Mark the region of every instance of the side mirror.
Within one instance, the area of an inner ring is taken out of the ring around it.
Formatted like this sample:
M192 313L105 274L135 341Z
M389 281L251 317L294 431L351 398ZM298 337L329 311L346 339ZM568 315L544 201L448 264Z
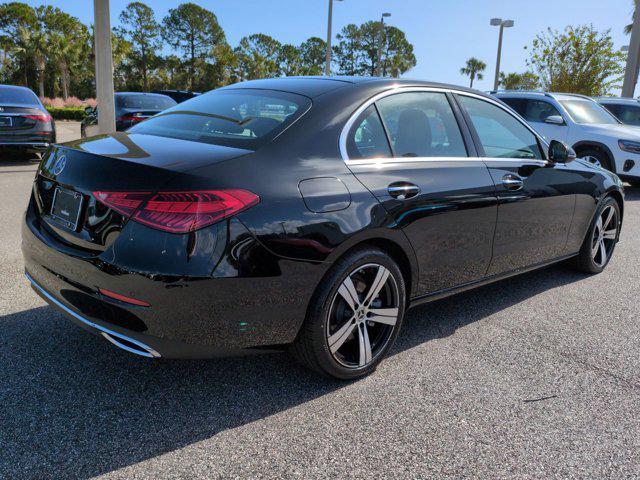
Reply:
M574 150L566 144L562 142L553 139L550 143L548 155L550 160L556 163L568 163L576 159L576 154Z
M545 123L556 125L564 125L565 123L563 118L559 115L552 115L544 119Z
M84 110L85 114L88 116L92 115L95 111L93 107L89 106L86 106Z

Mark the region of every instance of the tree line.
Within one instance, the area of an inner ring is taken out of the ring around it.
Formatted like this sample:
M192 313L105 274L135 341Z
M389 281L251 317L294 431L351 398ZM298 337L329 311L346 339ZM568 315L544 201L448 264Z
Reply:
M527 62L528 70L521 73L513 72L509 73L499 72L499 87L508 90L533 90L540 89L546 91L577 93L589 96L599 96L608 94L613 88L619 88L624 75L624 64L626 60L626 54L614 48L614 43L609 30L600 33L591 25L567 26L563 31L554 30L549 28L535 37L531 45L524 48L530 53ZM466 61L465 66L460 69L460 73L469 77L471 88L475 79L482 79L487 65L482 60L472 57Z
M283 43L268 35L260 33L245 36L234 48L229 44L215 14L211 11L192 3L183 3L169 10L165 17L158 21L152 8L141 1L128 4L119 16L119 26L112 29L112 41L115 89L120 90L147 91L155 89L185 89L205 91L239 81L288 75L320 75L324 72L326 43L322 38L312 37L297 45ZM0 82L29 86L42 97L73 96L84 98L95 95L93 29L57 7L46 5L34 7L21 2L10 2L0 6ZM401 29L370 20L362 25L348 24L336 36L336 42L332 49L332 69L334 73L344 75L378 75L398 77L416 65L413 47Z

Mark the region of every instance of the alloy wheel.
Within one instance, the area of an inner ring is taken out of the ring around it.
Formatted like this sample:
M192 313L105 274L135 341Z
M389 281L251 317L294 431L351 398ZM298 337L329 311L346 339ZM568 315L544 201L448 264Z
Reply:
M380 264L370 263L356 268L344 279L333 298L327 323L326 336L329 349L334 359L342 365L351 368L362 368L374 361L384 350L392 336L399 317L399 294L396 280L389 270Z
M591 249L592 258L595 264L599 267L604 267L610 257L616 242L618 227L618 215L616 210L613 205L607 205L600 214L596 222L593 234Z

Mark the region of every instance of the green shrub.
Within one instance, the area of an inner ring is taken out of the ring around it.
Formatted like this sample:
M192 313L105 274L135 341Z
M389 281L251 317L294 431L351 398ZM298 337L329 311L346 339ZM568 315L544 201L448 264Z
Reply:
M64 107L60 108L54 107L46 107L47 111L51 114L54 120L71 120L82 121L86 116L85 112L83 108L73 107Z

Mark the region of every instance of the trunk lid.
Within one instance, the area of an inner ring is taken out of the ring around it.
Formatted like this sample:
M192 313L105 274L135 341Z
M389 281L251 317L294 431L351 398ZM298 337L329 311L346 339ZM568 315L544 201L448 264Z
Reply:
M109 208L94 197L93 192L102 191L155 192L177 175L192 169L241 156L251 152L241 149L145 135L119 132L57 146L49 151L40 164L33 187L36 214L39 218L39 225L63 243L82 249L100 252L106 250L116 239L127 220L123 215Z
M39 120L29 117L42 116L43 112L39 108L35 108L16 106L0 106L0 135L8 133L15 132L22 130L28 130L34 128Z

